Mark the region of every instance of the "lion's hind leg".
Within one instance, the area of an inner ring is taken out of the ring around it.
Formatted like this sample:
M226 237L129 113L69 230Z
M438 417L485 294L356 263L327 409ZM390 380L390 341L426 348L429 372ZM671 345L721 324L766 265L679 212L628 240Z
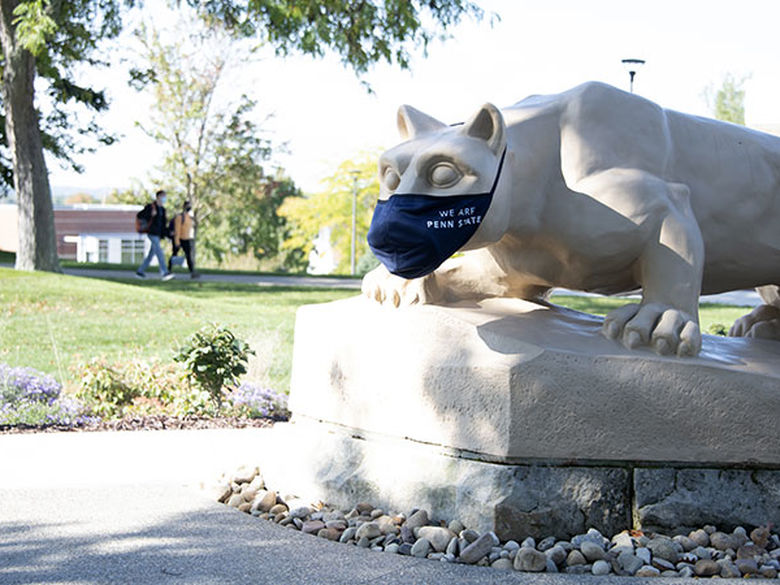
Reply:
M738 319L731 328L729 332L729 336L759 338L780 341L780 285L767 285L756 289L764 302L750 313Z

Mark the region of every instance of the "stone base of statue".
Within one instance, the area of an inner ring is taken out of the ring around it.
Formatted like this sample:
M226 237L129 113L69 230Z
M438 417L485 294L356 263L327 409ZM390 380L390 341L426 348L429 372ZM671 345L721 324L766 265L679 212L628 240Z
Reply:
M391 310L359 297L327 304L302 307L297 316L290 405L294 422L276 428L281 458L261 462L268 483L300 496L346 506L364 500L397 512L424 506L439 518L457 519L479 530L495 530L501 539L550 536L564 538L594 527L611 534L629 526L669 530L715 523L719 528L780 522L780 343L706 336L699 358L664 358L647 351L630 351L599 335L601 319L570 310L511 299Z

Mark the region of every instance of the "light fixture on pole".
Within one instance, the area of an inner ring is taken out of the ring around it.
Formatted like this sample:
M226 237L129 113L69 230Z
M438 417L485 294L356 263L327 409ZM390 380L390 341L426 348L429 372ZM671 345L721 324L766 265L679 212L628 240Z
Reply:
M353 186L352 209L351 232L351 246L350 265L351 275L355 276L356 268L356 208L358 185L358 178L360 171L355 169L348 172L353 175Z
M627 59L622 59L622 62L626 68L629 74L630 78L630 90L633 94L633 88L634 78L639 67L645 64L645 60L641 59L636 59L631 58Z

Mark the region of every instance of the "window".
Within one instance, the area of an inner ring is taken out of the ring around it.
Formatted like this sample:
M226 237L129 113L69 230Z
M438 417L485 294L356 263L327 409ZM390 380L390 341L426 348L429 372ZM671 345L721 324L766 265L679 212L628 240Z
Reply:
M108 262L108 240L101 239L98 243L98 262L104 263Z
M144 239L123 239L121 242L121 262L124 264L138 264L143 260L144 254Z

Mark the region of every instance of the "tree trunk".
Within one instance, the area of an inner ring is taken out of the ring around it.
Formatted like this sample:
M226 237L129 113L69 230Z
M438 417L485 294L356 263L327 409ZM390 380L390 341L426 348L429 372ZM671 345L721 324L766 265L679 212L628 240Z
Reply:
M16 41L13 11L20 0L0 0L0 29L4 58L2 87L5 110L6 132L13 164L15 193L17 198L19 238L15 267L19 270L32 270L61 271L58 259L53 207L39 124L39 116L34 103L35 58Z

